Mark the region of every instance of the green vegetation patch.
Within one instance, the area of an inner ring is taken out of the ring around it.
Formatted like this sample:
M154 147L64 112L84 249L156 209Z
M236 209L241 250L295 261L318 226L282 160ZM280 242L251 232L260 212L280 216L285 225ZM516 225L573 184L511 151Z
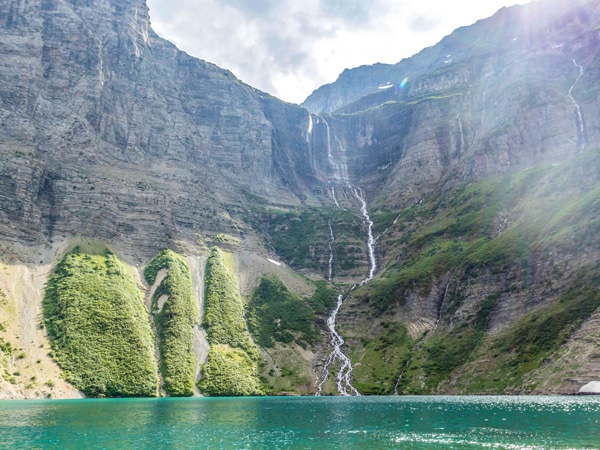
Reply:
M13 347L11 343L5 340L4 338L0 337L0 351L7 355L12 355L13 351Z
M296 345L276 343L273 347L268 349L269 358L263 358L259 365L259 372L261 383L267 395L273 395L284 392L305 395L315 393L311 386L311 382L314 378L309 354Z
M312 296L308 300L308 302L315 313L321 315L328 313L335 307L337 300L338 292L331 288L329 284L324 280L315 281L316 289Z
M206 328L209 341L211 345L224 344L243 350L254 360L258 360L259 352L255 344L251 341L244 318L244 307L235 276L226 268L223 255L217 247L212 247L207 263L206 273L205 308L203 324Z
M405 244L399 263L389 266L380 281L374 281L367 290L368 300L378 315L396 304L401 305L409 290L425 296L436 281L450 273L465 275L487 268L496 273L505 272L518 260L525 264L532 251L557 246L575 248L596 243L600 224L596 218L600 210L600 187L581 186L581 170L590 166L600 171L600 159L584 155L577 160L556 168L544 165L508 175L481 180L466 187L459 187L438 196L430 198L417 208L413 205L397 213L406 229L401 241L395 244ZM377 214L388 222L393 215L388 210Z
M249 357L246 352L240 349L232 348L226 345L211 345L207 362L202 367L202 379L198 382L199 387L204 394L211 396L241 396L264 395L258 377L256 362Z
M159 338L160 362L159 367L164 380L164 388L168 395L175 396L192 396L195 379L195 370L196 358L193 349L193 328L197 322L198 312L192 292L192 281L190 268L184 258L170 250L164 250L148 264L144 271L144 275L149 284L154 284L159 269L166 269L168 273L157 288L153 297L151 311L154 316L157 333ZM167 298L161 310L159 306L159 299L166 294Z
M85 254L77 247L59 262L47 285L43 306L44 318L56 360L63 371L65 379L89 396L156 396L158 381L154 356L154 339L141 294L132 276L114 254L107 250L101 254Z
M282 259L289 265L297 269L315 269L327 277L330 233L328 222L330 222L336 237L336 241L334 245L334 269L343 270L349 270L357 267L364 259L364 232L360 218L355 211L325 208L307 208L299 211L272 209L258 211L258 215L254 219L253 226L268 237L270 243Z
M292 211L284 213L269 213L267 224L271 242L280 256L291 266L301 268L309 268L326 271L324 261L320 261L318 256L327 254L327 244L329 240L329 232L326 221L316 211L304 210L298 213Z
M362 345L356 346L352 351L351 357L354 363L353 378L354 385L361 393L369 395L392 395L401 369L404 367L414 344L414 339L411 338L403 324L396 322L384 322L382 325L383 331L373 339L363 340Z
M276 341L283 343L290 343L294 342L304 348L319 341L322 336L316 325L316 317L310 306L298 296L289 291L283 282L274 276L263 276L259 284L252 294L248 307L248 325L254 339L259 345L266 348L273 347Z
M426 378L425 391L430 392L438 386L441 381L447 380L454 371L470 360L473 356L484 335L492 308L500 295L490 295L483 301L473 319L469 322L465 322L448 333L435 335L423 345L424 354L422 360L423 372Z
M207 363L203 365L203 371L202 378L198 385L203 392L208 395L255 395L261 393L258 377L257 362L260 356L258 348L252 341L248 332L244 318L244 308L235 277L227 268L223 255L217 247L212 247L207 263L205 281L205 297L204 326L206 327L210 349Z

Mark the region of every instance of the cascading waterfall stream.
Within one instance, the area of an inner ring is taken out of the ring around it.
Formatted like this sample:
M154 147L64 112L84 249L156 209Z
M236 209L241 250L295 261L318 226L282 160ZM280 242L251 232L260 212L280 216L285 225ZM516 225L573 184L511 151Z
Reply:
M306 140L308 145L310 162L313 173L316 171L316 166L314 146L314 142L313 130L314 126L312 113L308 113L308 120L307 133ZM318 115L316 118L318 124Z
M373 222L369 216L367 204L363 192L359 187L350 186L344 148L336 137L336 141L339 146L341 155L341 161L336 161L331 149L331 143L330 128L326 121L322 119L326 127L327 137L327 149L328 161L333 171L333 178L351 191L359 202L362 218L367 228L367 245L369 264L369 271L367 277L360 282L351 287L348 293L342 292L338 295L336 306L327 320L327 325L331 334L330 344L333 349L327 357L323 366L321 377L316 394L319 397L322 393L323 387L333 366L337 363L337 373L335 377L335 383L339 394L346 396L352 395L360 396L359 392L352 384L352 377L353 367L351 361L343 351L344 340L336 329L336 323L337 315L344 301L352 290L369 282L373 277L377 269L377 263L375 253L375 245L376 241L373 235ZM331 283L333 276L333 263L334 259L333 248L335 241L335 236L330 222L328 222L330 233L330 238L328 247L330 252L328 270L328 279ZM336 196L335 186L331 190L334 202L337 207L341 208Z
M343 209L342 208L339 203L337 199L337 197L335 187L332 186L331 188L331 192L332 198L337 208Z
M579 150L582 151L585 149L586 140L585 136L586 136L585 126L582 115L580 106L579 105L572 95L573 90L583 75L584 74L584 70L583 66L579 65L573 57L572 62L579 69L579 74L575 81L568 91L568 96L574 105L576 110L576 122L578 134L578 140Z
M335 237L333 229L330 221L328 221L328 225L330 232L330 239L328 247L330 253L328 263L328 281L330 282L332 281L333 273L333 263L334 257L333 246L335 242Z
M367 226L367 244L370 267L368 276L358 284L361 286L365 284L372 279L377 268L377 263L375 255L375 240L373 234L373 222L368 213L367 204L361 190L353 187L352 189L354 194L361 204L361 211L363 219Z
M340 152L341 152L341 156L340 161L337 165L337 170L340 174L335 178L347 184L349 179L347 163L345 155L346 151L343 145L340 140L336 136L336 142Z
M338 391L341 395L346 396L353 395L360 396L360 394L352 385L352 365L350 359L343 353L342 348L344 341L337 331L335 326L337 314L344 301L344 294L342 293L337 296L337 304L331 315L327 320L327 325L331 334L331 345L333 349L327 358L324 364L322 374L322 378L318 386L316 396L320 396L324 384L328 378L330 369L335 362L339 362L339 366L335 381Z

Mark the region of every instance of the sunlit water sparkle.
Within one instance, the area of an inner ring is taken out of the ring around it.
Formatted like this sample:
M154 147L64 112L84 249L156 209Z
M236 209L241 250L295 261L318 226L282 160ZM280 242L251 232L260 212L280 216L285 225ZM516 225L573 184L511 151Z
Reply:
M442 448L464 449L487 448L502 449L597 448L600 443L600 399L595 397L367 397L227 398L7 401L0 402L0 448L138 448L142 449L193 448L286 448L293 449L316 448L340 449L355 448L368 449L405 448L429 449Z

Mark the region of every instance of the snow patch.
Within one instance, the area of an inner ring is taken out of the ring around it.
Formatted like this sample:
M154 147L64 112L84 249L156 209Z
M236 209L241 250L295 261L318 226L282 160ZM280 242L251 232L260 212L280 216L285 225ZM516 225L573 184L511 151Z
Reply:
M583 394L600 394L600 381L592 381L585 385L579 389L578 393Z

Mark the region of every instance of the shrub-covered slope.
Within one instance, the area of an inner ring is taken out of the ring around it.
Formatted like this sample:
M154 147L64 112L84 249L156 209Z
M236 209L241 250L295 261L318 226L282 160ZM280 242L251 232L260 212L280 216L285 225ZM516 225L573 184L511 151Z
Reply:
M154 357L154 339L140 292L132 276L114 254L107 250L100 254L90 254L76 248L60 261L48 283L44 303L44 318L56 360L62 369L66 379L89 396L156 396L158 382Z
M298 296L289 291L285 285L276 277L264 276L253 293L248 308L248 322L250 331L258 344L263 347L273 347L275 342L288 343L294 342L305 348L318 342L321 334L316 327L316 317L311 308Z
M313 366L315 359L315 351L321 348L325 336L318 325L325 323L324 314L334 306L337 293L323 281L315 282L315 290L311 297L302 297L294 293L276 276L271 274L262 276L250 296L247 311L247 318L249 329L256 343L261 346L264 357L259 365L260 378L267 394L276 394L281 392L303 394L313 393L315 389Z
M228 268L223 254L218 247L212 247L206 268L205 287L205 307L203 323L207 332L210 349L207 362L202 366L202 377L198 385L203 394L216 396L259 395L263 393L257 374L258 373L257 362L261 353L252 341L248 332L244 318L244 307L237 283L233 273L234 267Z
M152 300L152 306L151 310L159 339L160 361L159 368L164 380L164 389L168 395L177 396L192 396L194 387L196 356L193 350L193 328L197 321L198 314L195 301L192 293L192 283L190 269L186 261L174 252L170 250L165 250L152 260L144 270L144 275L148 284L153 285L159 270L164 269L168 272L155 291Z

